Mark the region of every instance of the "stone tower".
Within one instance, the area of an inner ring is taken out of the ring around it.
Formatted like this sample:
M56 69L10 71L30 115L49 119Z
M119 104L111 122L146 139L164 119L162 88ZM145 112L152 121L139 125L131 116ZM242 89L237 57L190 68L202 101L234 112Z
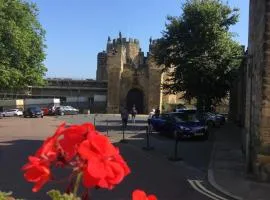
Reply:
M102 52L98 54L98 59L97 80L108 80L107 107L107 113L119 113L121 107L127 107L128 110L131 110L132 106L135 105L139 113L148 113L151 109L156 108L161 109L162 101L162 93L161 86L163 79L162 68L156 65L151 55L151 48L155 41L150 40L149 52L148 52L146 58L140 48L139 41L136 39L128 38L123 38L120 31L118 38L112 40L108 38L106 51Z

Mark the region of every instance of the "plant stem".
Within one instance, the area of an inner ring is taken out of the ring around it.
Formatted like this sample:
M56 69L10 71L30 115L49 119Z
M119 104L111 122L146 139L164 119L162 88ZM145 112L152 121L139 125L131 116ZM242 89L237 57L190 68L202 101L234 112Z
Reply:
M79 173L77 176L74 188L73 193L76 198L77 194L77 193L79 186L82 175L82 173Z

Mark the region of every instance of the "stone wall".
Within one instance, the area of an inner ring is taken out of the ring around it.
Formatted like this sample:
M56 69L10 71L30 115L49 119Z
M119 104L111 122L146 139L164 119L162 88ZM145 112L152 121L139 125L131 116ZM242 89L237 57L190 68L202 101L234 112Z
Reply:
M124 65L124 67L123 71L121 75L120 92L120 105L126 105L127 103L127 97L128 93L130 90L135 88L138 89L143 92L143 102L144 108L143 112L145 113L148 112L146 108L147 108L148 102L148 89L147 68L135 68L130 65Z
M99 81L103 81L108 79L107 64L107 56L106 52L100 52L99 54L98 52L97 59L97 65L96 80Z
M246 98L245 126L245 130L247 131L247 148L246 146L247 154L247 160L250 160L252 170L256 174L258 178L265 181L270 180L270 162L269 164L270 146L270 22L270 2L265 0L251 0L250 3L249 36L248 53L247 77Z
M160 67L155 65L154 61L153 61L150 56L147 62L149 67L148 68L148 75L149 73L148 82L148 92L149 90L148 99L148 104L147 111L149 112L154 108L159 108L162 112L162 89L161 91L162 77L161 69Z
M108 78L108 83L107 104L107 112L110 113L119 113L120 109L120 83L121 77L123 70L123 66L126 58L125 55L125 50L121 44L119 44L116 49L116 51L114 51L108 52L107 62Z

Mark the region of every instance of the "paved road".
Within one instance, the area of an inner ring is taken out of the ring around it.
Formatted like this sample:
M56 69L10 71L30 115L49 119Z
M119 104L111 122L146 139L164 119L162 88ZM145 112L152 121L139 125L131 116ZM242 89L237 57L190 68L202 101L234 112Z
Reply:
M155 146L155 150L146 152L140 149L145 145L144 136L145 136L146 116L140 116L134 125L130 124L125 134L129 141L128 144L117 143L122 139L122 135L119 115L99 115L95 117L96 128L105 134L107 133L107 121L110 139L120 148L123 155L131 168L132 172L123 182L112 191L100 190L92 191L93 199L103 200L108 199L115 200L130 199L130 195L133 189L140 188L146 190L147 192L154 193L162 200L176 200L180 199L195 200L205 200L209 199L220 200L227 200L218 197L214 197L210 192L220 195L209 186L206 180L206 171L210 156L212 145L212 141L188 141L180 143L180 155L183 159L183 162L172 163L166 158L171 155L173 151L173 141L155 134L151 135L151 143ZM94 122L94 115L77 115L79 116L47 117L43 119L35 119L11 118L1 119L0 124L0 190L7 191L12 190L17 197L23 197L30 200L46 200L45 192L54 187L64 188L64 184L51 184L46 186L43 190L36 194L31 193L31 184L26 183L23 179L20 167L27 161L27 156L33 153L39 146L44 138L51 134L55 129L58 124L62 121L69 123L81 123L90 121ZM65 173L59 173L58 176L64 177Z

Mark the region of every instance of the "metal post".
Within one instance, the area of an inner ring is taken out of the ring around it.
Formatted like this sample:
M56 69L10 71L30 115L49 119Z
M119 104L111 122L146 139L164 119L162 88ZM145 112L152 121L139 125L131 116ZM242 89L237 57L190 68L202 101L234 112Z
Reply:
M175 135L175 142L174 151L174 155L171 157L169 157L169 160L174 162L179 161L183 160L182 159L181 157L178 157L178 149L179 137L178 139L177 135Z
M176 138L175 143L174 156L175 160L178 156L177 157L178 150L178 140Z
M125 125L123 121L122 122L122 131L123 137L121 141L120 139L120 143L127 143L128 142L125 138Z
M125 140L125 129L124 125L125 127L124 123L122 127L122 131L123 135L122 133L123 137L123 140Z
M146 147L143 147L143 150L152 150L155 148L151 146L150 145L150 140L149 135L150 129L148 125L146 128Z
M107 137L109 137L108 128L108 120L106 120L107 128Z

